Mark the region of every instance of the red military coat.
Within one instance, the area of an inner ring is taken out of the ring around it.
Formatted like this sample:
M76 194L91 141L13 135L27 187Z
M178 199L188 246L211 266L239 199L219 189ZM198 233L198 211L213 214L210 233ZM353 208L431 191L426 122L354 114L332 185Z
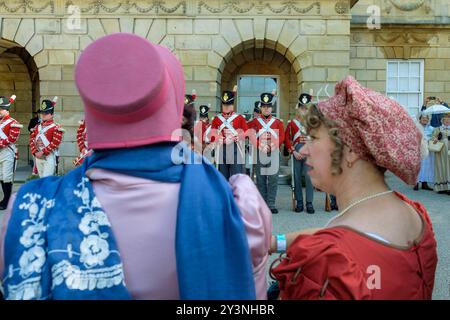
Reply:
M246 119L241 115L233 112L228 115L222 113L215 117L212 122L211 128L210 141L213 142L215 141L217 136L222 137L222 144L225 144L230 141L241 141L245 140L246 134L247 128L248 130ZM229 121L228 126L225 125L223 120Z
M287 150L291 153L295 150L295 145L299 143L304 144L306 143L307 139L306 129L305 128L302 124L299 119L290 120L286 128L285 135L285 145Z
M82 152L86 149L87 149L87 132L85 122L84 120L80 122L80 125L77 131L77 144L81 153Z
M23 126L18 123L17 120L16 120L9 116L11 115L7 115L0 120L0 127L3 134L0 133L0 148L4 148L10 146L8 145L13 144L17 141L20 134L20 130Z
M33 130L30 136L29 142L31 151L33 155L41 151L46 155L48 155L56 151L61 143L64 130L59 124L55 124L53 120L48 120L37 125ZM41 135L42 132L44 132L42 137ZM43 137L45 135L45 140Z
M276 117L270 116L266 118L262 115L261 117L254 119L254 133L249 136L251 142L255 145L261 150L264 145L269 147L270 151L274 150L278 150L284 142L284 127L282 121Z
M195 124L194 129L194 135L198 142L201 142L203 145L206 141L205 136L207 130L211 125L208 119L207 121L198 120Z

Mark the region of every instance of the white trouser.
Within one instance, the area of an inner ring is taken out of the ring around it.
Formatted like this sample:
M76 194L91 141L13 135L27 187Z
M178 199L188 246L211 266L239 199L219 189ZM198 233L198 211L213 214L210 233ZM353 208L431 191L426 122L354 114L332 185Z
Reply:
M39 177L44 177L51 176L55 174L56 164L56 156L53 152L43 159L41 159L35 158L37 168Z
M15 155L15 152L9 147L5 147L0 149L0 181L6 182L8 183L13 181Z

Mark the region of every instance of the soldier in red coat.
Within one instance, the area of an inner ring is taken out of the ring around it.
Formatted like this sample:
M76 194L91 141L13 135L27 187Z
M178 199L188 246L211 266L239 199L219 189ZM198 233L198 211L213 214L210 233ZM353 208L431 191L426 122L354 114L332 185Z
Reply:
M294 209L295 212L300 212L304 211L304 206L302 188L302 174L305 178L306 192L306 207L307 213L312 214L315 212L313 205L313 201L314 191L312 183L307 171L306 159L302 157L299 151L305 144L307 141L307 134L306 129L303 123L306 114L308 110L308 104L312 101L312 96L306 93L302 93L299 98L299 101L296 110L296 116L287 124L285 135L285 147L292 156L293 166L294 192L296 205Z
M2 96L0 98L0 180L4 197L0 204L0 210L5 210L8 204L11 195L15 168L17 157L17 148L15 144L20 134L20 130L23 126L10 116L9 109L16 97L15 94L9 98Z
M210 109L210 105L206 106L207 105L201 105L199 109L199 120L195 122L194 131L194 139L196 146L198 146L197 152L201 151L202 153L207 143L207 141L206 136L207 132L211 125L209 118L208 113Z
M54 109L57 100L56 96L52 101L48 100L43 100L39 111L41 115L41 123L35 127L31 134L29 143L31 151L36 160L36 165L39 177L44 177L54 175L56 171L58 152L58 148L61 143L64 130L61 126L53 121Z
M260 103L260 101L256 101L255 104L253 112L253 118L247 122L248 129L255 129L257 120L257 118L259 118L261 114Z
M222 106L222 113L219 113L212 121L210 137L210 141L214 143L216 147L215 152L215 160L219 170L223 174L227 180L234 174L244 173L245 155L245 140L247 128L247 124L245 118L240 114L234 112L234 108L236 88L232 91L224 91L221 98Z
M77 166L81 165L86 157L92 154L92 150L88 148L87 133L85 122L86 121L82 120L81 119L79 127L77 130L77 144L79 148L80 154L74 161L73 163L76 167Z
M256 171L257 186L260 192L273 214L279 213L275 205L278 185L278 179L280 154L279 150L284 141L284 129L282 121L272 115L274 93L262 93L260 102L261 116L256 120L255 127L255 136L249 136L254 145L255 143L258 150L257 154Z

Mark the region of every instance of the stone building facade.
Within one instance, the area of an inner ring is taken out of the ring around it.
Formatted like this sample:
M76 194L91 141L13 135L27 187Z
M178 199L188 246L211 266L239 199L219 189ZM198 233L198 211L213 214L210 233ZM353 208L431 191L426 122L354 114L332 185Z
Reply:
M348 74L352 74L365 85L401 99L407 98L407 108L413 114L418 107L416 102L429 94L450 101L450 95L450 41L449 4L447 0L299 0L295 1L173 0L160 1L146 0L13 0L0 2L0 95L16 93L17 100L12 110L13 116L26 125L31 116L31 111L38 108L40 99L60 96L56 119L67 129L61 149L61 173L70 169L77 152L75 135L78 122L83 116L83 108L74 83L73 70L78 57L86 46L100 37L115 32L127 32L134 33L167 47L178 56L184 68L187 93L196 88L198 105L210 103L218 111L220 91L230 89L238 83L241 75L268 76L276 78L278 96L277 115L286 121L292 116L299 92L311 90L321 98L326 97L326 84L331 95L335 83ZM24 129L19 142L22 161L27 159L28 133ZM412 79L404 93L404 70L409 70ZM418 80L419 92L412 90ZM372 20L380 24L374 30Z

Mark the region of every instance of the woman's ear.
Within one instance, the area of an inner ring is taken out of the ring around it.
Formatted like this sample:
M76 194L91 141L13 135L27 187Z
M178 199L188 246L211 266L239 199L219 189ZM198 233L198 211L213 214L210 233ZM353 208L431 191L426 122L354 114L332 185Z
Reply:
M359 158L360 160L360 156L349 148L348 146L344 145L343 156L343 158L348 167L351 167Z

